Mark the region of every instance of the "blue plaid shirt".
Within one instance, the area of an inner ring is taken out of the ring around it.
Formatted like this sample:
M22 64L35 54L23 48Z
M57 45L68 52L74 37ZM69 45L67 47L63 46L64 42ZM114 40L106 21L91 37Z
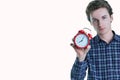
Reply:
M78 59L79 58L76 58L75 63L73 65L71 72L71 80L84 80L84 79L86 75L86 70L88 67L88 75L87 80L120 80L120 36L116 34L115 33L113 30L114 36L111 42L108 44L99 38L99 37L97 34L91 41L91 48L87 54L86 58L83 62L79 62Z

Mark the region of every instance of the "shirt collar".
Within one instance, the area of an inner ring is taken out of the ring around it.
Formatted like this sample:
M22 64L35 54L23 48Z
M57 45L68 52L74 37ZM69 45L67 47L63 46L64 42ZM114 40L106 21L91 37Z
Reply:
M113 31L112 30L113 34L113 39L112 40L120 41L120 36L118 35ZM96 35L95 38L95 42L97 43L101 41L102 41L98 35Z

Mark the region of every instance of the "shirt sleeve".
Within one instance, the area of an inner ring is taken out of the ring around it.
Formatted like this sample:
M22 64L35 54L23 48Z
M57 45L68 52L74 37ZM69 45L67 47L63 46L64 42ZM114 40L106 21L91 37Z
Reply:
M86 60L81 62L79 61L78 57L77 57L73 65L71 72L71 80L84 80L84 79L86 75L87 65L87 61Z

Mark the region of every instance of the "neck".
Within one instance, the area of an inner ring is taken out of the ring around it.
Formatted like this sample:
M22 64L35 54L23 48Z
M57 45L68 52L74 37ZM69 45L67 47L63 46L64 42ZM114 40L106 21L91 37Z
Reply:
M112 30L104 34L99 35L101 39L107 43L108 43L112 40L113 36L113 34Z

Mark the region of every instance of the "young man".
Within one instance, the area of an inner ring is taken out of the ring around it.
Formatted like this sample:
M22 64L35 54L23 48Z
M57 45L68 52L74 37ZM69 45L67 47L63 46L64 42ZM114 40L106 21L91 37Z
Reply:
M120 36L119 36L111 29L111 25L113 18L113 14L112 9L108 2L104 0L93 0L95 1L91 1L87 7L86 10L87 17L89 21L96 31L97 33L97 35L92 39L91 40L90 44L87 49L79 49L75 47L73 43L71 43L71 45L74 49L76 51L77 55L75 62L73 65L71 72L71 80L84 80L86 74L86 70L88 67L88 75L87 80L120 80Z

